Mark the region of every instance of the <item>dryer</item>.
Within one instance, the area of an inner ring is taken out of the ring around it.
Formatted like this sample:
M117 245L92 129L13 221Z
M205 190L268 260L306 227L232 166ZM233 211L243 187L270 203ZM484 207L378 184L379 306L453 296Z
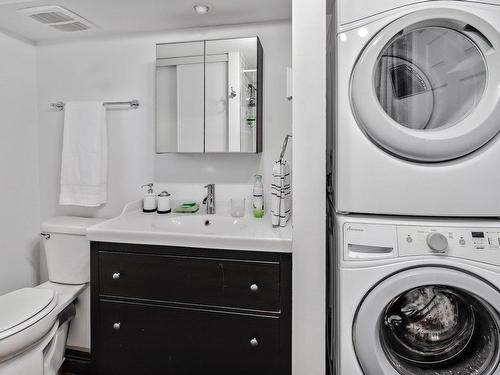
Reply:
M337 58L334 183L336 212L430 216L495 217L500 215L500 3L492 1L414 1L410 0L348 1L340 0L339 5L337 47Z
M331 281L333 286L332 296L335 300L333 339L335 350L333 357L337 374L362 375L442 375L460 374L499 375L500 369L500 220L428 220L356 215L348 216L337 215L335 220L336 242Z

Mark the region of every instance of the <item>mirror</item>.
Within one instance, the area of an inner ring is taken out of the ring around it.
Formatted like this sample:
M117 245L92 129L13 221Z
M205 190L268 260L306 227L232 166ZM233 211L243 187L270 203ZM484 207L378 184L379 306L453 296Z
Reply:
M193 42L157 45L156 76L156 128L157 152L204 152L204 42Z
M177 152L182 153L257 153L262 151L262 67L263 53L261 44L257 37L216 40L180 43L162 44L157 45L156 75L156 143L157 153Z

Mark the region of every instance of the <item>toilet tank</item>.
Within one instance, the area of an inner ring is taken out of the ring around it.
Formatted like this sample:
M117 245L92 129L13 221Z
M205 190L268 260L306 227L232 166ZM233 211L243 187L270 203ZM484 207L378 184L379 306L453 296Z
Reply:
M41 223L42 241L42 248L46 257L49 280L52 282L66 284L83 284L90 281L90 244L86 237L86 229L91 226L103 221L103 219L87 218L68 216L57 216L49 219Z

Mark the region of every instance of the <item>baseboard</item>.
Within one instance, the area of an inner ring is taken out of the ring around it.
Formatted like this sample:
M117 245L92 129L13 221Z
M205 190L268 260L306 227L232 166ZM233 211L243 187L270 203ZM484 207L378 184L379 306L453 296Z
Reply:
M90 353L69 349L67 349L65 353L65 360L62 367L62 375L90 375Z

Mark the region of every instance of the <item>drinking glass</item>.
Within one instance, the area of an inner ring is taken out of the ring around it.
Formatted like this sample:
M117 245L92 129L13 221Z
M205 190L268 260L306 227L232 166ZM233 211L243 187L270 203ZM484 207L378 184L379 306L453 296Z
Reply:
M231 214L231 216L236 217L241 217L245 216L245 198L231 198L230 200L231 206L230 210Z

